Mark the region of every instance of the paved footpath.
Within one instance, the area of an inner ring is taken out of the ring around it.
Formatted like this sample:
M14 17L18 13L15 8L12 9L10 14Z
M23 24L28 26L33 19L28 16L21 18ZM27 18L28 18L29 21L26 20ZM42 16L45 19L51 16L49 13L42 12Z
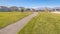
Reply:
M6 27L0 30L0 34L16 34L28 23L33 17L37 16L37 14L39 13L35 12L34 13L28 16L17 22L13 24L9 25Z
M56 11L57 12L50 12L53 13L60 14L60 12Z

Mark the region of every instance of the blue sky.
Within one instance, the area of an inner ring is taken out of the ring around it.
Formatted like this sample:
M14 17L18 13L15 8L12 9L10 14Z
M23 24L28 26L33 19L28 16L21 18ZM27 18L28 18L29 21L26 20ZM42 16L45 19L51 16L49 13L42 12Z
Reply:
M60 7L60 0L0 0L0 6L16 6L20 7L18 6L27 7L31 7L29 8L33 7L31 8L36 7Z

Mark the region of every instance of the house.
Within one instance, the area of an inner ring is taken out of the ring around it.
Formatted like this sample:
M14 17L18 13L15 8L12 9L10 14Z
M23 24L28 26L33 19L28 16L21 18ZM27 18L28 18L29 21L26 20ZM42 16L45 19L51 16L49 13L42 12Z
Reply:
M28 11L32 12L35 12L37 10L33 8L27 8L24 10L30 12Z
M53 9L48 7L39 7L41 8L36 8L36 11L39 12L46 12L44 11L49 12L53 11Z
M47 9L45 8L36 8L36 10L40 12L43 12Z
M26 8L25 11L28 12L32 10L30 8Z
M9 8L4 6L0 6L0 11L9 11Z
M14 6L10 6L12 7L9 7L9 11L19 11L18 7Z
M56 11L59 12L60 11L60 7L56 7L54 8L53 8L56 13Z
M31 8L31 11L36 12L37 10L33 8Z

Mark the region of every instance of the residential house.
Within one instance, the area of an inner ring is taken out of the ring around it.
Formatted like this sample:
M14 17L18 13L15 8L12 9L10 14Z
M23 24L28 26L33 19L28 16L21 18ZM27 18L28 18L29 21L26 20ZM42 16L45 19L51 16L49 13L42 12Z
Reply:
M26 8L25 11L28 12L32 10L30 8Z
M4 6L0 6L0 11L9 11L9 8Z
M53 8L55 12L58 11L56 12L60 11L60 7L56 7L54 8Z
M18 7L14 6L10 6L12 7L9 7L9 11L19 11Z

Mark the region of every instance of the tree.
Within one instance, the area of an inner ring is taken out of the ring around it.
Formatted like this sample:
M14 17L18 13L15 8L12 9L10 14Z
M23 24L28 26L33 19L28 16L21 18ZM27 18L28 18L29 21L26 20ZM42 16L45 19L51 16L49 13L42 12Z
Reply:
M25 8L23 7L19 7L19 11L24 12Z
M21 8L21 12L24 12L24 8Z

